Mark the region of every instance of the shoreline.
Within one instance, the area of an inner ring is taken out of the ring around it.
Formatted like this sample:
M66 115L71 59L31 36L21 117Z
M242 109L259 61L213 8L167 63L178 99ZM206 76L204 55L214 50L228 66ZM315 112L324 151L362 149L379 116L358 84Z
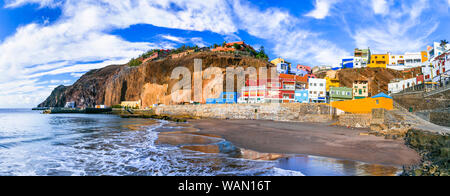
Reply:
M312 123L284 122L260 120L189 120L188 123L193 125L193 128L200 130L196 133L216 135L232 143L239 148L246 149L261 153L270 153L290 155L308 155L363 162L373 164L377 164L389 166L411 166L419 163L421 158L416 151L406 146L403 140L394 140L368 135L369 129L353 129L335 126L331 126L327 123Z

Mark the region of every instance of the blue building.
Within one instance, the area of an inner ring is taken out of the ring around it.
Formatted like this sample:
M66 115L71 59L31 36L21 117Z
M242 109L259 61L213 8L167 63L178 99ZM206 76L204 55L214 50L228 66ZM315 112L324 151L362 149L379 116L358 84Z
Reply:
M289 64L285 63L278 63L277 66L277 72L281 74L290 74L291 72L291 68Z
M309 94L307 89L303 89L305 90L296 90L295 93L295 101L299 103L309 103L309 99L308 94Z
M236 92L222 92L219 98L212 98L206 99L206 104L233 104L237 103L238 95L238 93Z
M343 69L348 68L353 68L354 66L353 61L354 63L354 58L344 58L346 59L342 59L342 67Z

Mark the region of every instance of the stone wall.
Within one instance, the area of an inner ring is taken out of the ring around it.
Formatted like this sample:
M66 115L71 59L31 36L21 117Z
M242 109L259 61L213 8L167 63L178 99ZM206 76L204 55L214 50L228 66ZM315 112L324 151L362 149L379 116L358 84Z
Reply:
M366 128L370 127L371 123L371 114L344 114L338 116L338 120L337 125L342 126L357 128Z
M403 107L407 109L412 108L413 108L413 112L426 110L441 109L449 107L450 103L450 91L445 91L447 92L440 93L433 96L428 97L424 97L424 92L411 93L397 94L392 95L393 98L395 102L396 102Z
M216 119L246 119L265 120L286 121L309 122L330 122L333 118L330 113L334 114L334 108L330 112L330 107L325 104L312 104L290 103L285 104L229 104L223 105L219 104L203 105L177 105L159 106L155 108L155 114L158 115L181 116L189 116L197 118Z

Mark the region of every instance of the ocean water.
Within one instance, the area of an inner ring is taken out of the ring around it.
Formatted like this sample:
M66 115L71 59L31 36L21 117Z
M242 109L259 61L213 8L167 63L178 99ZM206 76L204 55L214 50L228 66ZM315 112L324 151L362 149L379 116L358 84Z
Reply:
M179 134L171 134L171 132L186 129L187 125L146 119L124 119L114 115L62 114L55 114L49 115L27 109L0 109L0 175L15 176L31 175L70 176L128 175L151 176L213 176L217 175L246 176L278 176L325 175L396 175L399 171L397 167L381 166L349 161L303 155L289 156L258 153L235 147L231 143L220 138L201 135L183 133Z

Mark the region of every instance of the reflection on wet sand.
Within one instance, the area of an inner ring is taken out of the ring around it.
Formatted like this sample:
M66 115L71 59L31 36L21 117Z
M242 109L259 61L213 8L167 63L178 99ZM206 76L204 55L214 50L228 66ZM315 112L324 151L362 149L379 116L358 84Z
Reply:
M401 168L389 166L370 164L347 160L341 160L330 158L305 155L297 155L293 156L289 155L272 153L261 153L251 150L238 148L231 143L216 135L204 134L197 133L199 130L186 123L170 123L155 130L159 132L158 139L155 143L161 145L168 145L177 146L182 149L209 154L217 154L222 153L234 158L240 158L248 160L274 161L278 162L277 167L282 169L302 172L306 175L317 176L329 175L363 176L367 175L374 176L393 176L398 174L401 170Z
M279 159L279 163L278 167L284 169L291 170L300 171L306 175L315 176L331 176L339 176L343 175L350 176L393 176L398 175L402 168L391 166L380 165L374 164L370 164L359 162L347 160L341 160L330 158L321 157L305 155L296 155L298 156L293 156Z

